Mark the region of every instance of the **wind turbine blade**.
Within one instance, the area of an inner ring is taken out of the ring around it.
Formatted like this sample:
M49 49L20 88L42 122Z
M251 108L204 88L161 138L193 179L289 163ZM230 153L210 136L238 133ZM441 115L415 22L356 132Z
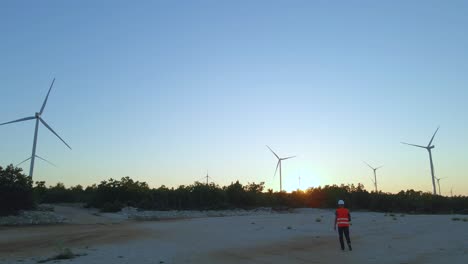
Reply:
M17 167L27 161L31 159L31 157L28 158L21 162L14 166Z
M280 159L278 155L267 145L265 146L269 149L270 149L271 152L279 159Z
M36 154L36 158L40 159L46 162L55 167L57 167L55 164L37 155Z
M43 119L39 117L39 119L44 126L45 126L54 134L69 148L71 149L71 147L56 133Z
M431 139L428 145L428 147L430 147L434 138L440 127L440 125L436 130Z
M427 147L419 145L412 144L403 142L400 143L404 144L417 147L423 148L427 149Z
M12 123L24 121L28 120L35 119L35 116L31 116L31 117L22 118L17 120L12 121L0 124L0 126L3 125Z
M291 158L295 158L297 156L291 156L289 157L280 159L282 160L291 159Z
M363 162L372 169L374 170L374 168L366 162L364 160Z
M275 178L279 165L280 167L280 162L282 161L279 160L276 167L274 175Z
M49 95L55 81L55 78L54 78L50 86L49 90L45 99L41 108L40 113L41 114L42 114L47 102Z
M383 165L380 166L374 169L376 170L383 167Z

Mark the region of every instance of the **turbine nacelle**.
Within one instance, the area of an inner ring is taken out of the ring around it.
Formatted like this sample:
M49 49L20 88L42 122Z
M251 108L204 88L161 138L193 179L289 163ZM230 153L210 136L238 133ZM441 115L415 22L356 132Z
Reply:
M41 114L37 112L35 114L35 118L40 118Z

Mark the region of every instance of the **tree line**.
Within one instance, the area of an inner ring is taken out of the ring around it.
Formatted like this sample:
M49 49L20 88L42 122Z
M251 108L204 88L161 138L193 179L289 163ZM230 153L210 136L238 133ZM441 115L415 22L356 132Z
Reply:
M0 214L5 215L14 213L19 210L30 209L41 203L84 203L88 206L98 208L106 212L115 212L126 206L131 206L146 210L214 210L240 208L249 209L259 207L271 207L277 209L308 207L315 208L335 208L337 200L344 199L347 207L353 210L365 210L385 212L428 213L461 213L468 214L468 196L457 196L451 197L435 195L430 193L412 190L401 191L395 194L382 192L367 191L362 184L354 185L326 185L322 187L311 187L304 191L299 190L288 193L284 192L275 192L271 189L265 190L264 182L241 184L238 180L224 187L213 183L208 184L197 182L192 184L169 188L163 185L157 188L150 188L146 182L135 181L129 177L124 177L119 180L113 178L85 187L78 185L66 188L64 184L58 183L54 186L46 186L45 182L41 181L33 183L30 177L23 174L21 169L10 165L5 168L0 167Z

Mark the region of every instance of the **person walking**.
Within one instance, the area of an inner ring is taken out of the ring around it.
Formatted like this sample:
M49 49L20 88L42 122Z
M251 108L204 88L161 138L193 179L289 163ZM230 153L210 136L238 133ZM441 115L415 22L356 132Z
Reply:
M336 227L338 226L339 239L341 247L341 248L344 252L345 248L343 238L343 234L345 235L348 247L349 250L352 251L351 242L349 234L349 228L351 220L351 217L348 209L344 208L344 201L339 199L338 204L338 209L336 209L335 218L334 230L336 231Z

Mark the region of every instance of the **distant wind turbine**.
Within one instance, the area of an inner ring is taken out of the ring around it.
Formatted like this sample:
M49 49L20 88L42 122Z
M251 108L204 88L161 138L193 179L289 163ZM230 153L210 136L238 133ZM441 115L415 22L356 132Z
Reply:
M438 127L432 137L428 145L426 146L416 145L403 142L400 143L404 144L417 147L426 149L429 153L430 163L431 172L432 176L433 190L433 194L437 196L435 181L434 168L433 163L431 150L436 146L432 145L431 145L434 138L440 127Z
M206 178L206 185L210 184L209 183L209 179L213 179L213 178L209 176L208 171L207 169L207 175L203 178Z
M374 179L373 181L374 185L376 194L378 192L377 183L376 171L380 168L384 166L383 165L376 168L373 167L366 162L364 160L364 163L372 169L374 173Z
M436 178L439 190L439 195L441 195L440 180L443 179L448 178L446 177L439 178L435 177Z
M36 149L38 133L39 123L40 122L47 128L64 143L67 147L71 149L71 148L53 129L45 122L41 116L42 115L48 99L50 93L55 81L55 77L51 84L45 99L39 112L36 112L34 116L27 117L8 122L0 124L0 126L3 125L24 121L35 119L36 119L35 131L34 136L33 144L32 153L31 157L22 162L22 163L30 159L31 160L30 167L30 171L29 175L32 179L34 168L35 158L38 157L36 158L43 159L36 155Z
M211 179L213 182L213 179L210 175L209 177L208 171L207 169L207 173L206 176L205 176L200 179L201 181L205 181L206 178L206 185L210 184L209 183L209 179Z
M277 166L276 167L275 174L273 175L277 175L276 174L279 166L280 176L280 193L282 190L282 165L281 165L283 160L285 160L296 157L297 156L292 156L284 158L280 158L269 146L266 147L275 155L278 160Z

